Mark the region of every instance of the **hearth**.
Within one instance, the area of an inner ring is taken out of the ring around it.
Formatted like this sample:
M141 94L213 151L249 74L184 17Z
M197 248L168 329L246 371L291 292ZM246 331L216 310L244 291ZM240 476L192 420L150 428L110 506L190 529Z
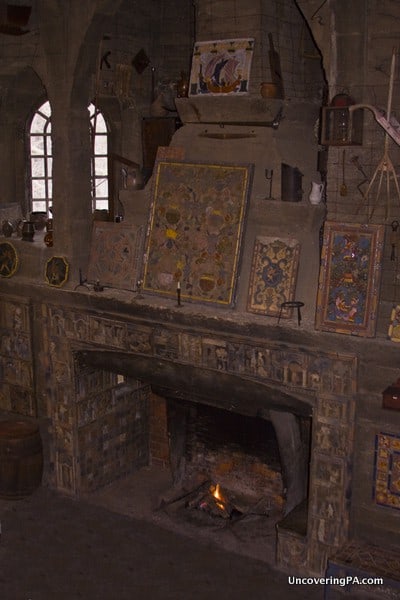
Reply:
M277 438L271 421L264 419L231 412L203 404L167 399L168 432L170 453L170 462L174 484L189 491L192 485L194 489L194 498L190 499L191 507L208 508L208 512L225 518L239 512L243 514L251 506L262 501L272 509L283 512L286 501L286 488L284 482ZM218 489L223 508L219 511L218 506L212 499L218 499ZM196 494L196 488L202 483L206 483L205 489L201 489Z
M120 373L76 363L79 427L78 434L81 493L96 495L99 490L113 486L118 494L118 486L131 477L135 477L135 485L126 499L135 514L135 504L140 505L139 512L160 520L166 519L168 525L190 535L199 535L230 549L243 551L248 555L261 557L265 551L272 563L275 555L276 527L292 509L305 499L307 487L307 469L311 430L311 417L266 409L260 416L251 411L244 396L232 411L221 407L230 405L226 398L221 398L221 406L215 406L213 399L194 396L182 390L175 396L170 388L160 388ZM142 469L150 494L147 500L142 489L136 498ZM125 499L113 500L123 505ZM148 481L153 473L154 482ZM165 483L160 490L160 480ZM152 492L157 489L156 498Z

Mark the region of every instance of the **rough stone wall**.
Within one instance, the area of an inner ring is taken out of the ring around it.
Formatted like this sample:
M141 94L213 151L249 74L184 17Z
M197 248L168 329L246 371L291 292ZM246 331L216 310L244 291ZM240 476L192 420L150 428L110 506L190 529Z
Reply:
M400 413L381 409L381 391L398 377L398 351L386 337L391 302L398 302L397 261L390 261L390 245L386 244L377 340L353 340L350 336L313 332L312 316L301 326L278 327L269 321L262 338L253 334L261 319L234 312L213 314L207 324L208 331L225 319L227 331L233 322L239 323L240 339L226 335L176 333L169 325L181 317L169 312L165 318L167 326L152 337L148 319L135 324L134 334L124 319L127 309L116 301L104 319L100 302L97 313L84 302L66 309L81 267L87 266L91 226L86 105L93 94L93 76L102 35L109 31L118 2L80 2L69 15L64 3L38 2L45 24L39 31L19 38L2 37L1 100L0 124L3 134L0 149L4 165L1 186L1 202L19 201L25 207L23 130L27 114L46 90L54 102L56 226L54 250L14 241L21 254L21 269L11 282L3 282L0 409L49 421L52 453L49 459L49 479L52 485L73 494L79 492L79 438L74 400L76 392L71 346L89 343L96 347L142 352L159 359L168 350L170 359L178 358L180 352L195 363L207 355L205 366L215 378L222 373L214 351L227 355L223 368L253 379L268 380L289 390L307 391L318 399L313 422L313 439L316 450L312 457L309 540L300 535L293 544L293 531L280 536L280 558L289 565L321 572L328 549L341 543L349 531L370 541L395 542L400 530L400 511L395 507L378 505L372 494L376 474L374 465L377 436L383 432L396 437L400 430ZM329 2L298 0L321 51L330 96L344 89L359 100L386 107L391 53L398 40L399 2L367 0ZM258 83L269 78L267 35L271 30L281 58L289 95L302 98L306 86L313 98L322 78L309 79L318 59L300 55L293 40L301 42L303 24L285 2L242 3L205 1L198 4L198 34L204 38L256 34L262 42L256 54L252 90L258 98ZM340 196L343 151L339 148L329 149L327 199L328 217L335 220L355 222L366 218L365 205L358 211L363 176L352 158L356 157L370 179L382 156L384 135L368 111L364 114L364 145L345 149L347 196ZM151 71L147 69L142 78L134 74L133 89L139 107L119 106L119 100L101 100L112 113L114 144L134 159L140 155L138 129L130 121L138 121L151 89ZM175 78L188 56L178 56L180 46L163 37L160 55L153 54L164 17L169 19L169 29L174 30L175 14L155 10L158 25L135 40L132 55L143 46L159 69L160 77ZM64 290L50 290L42 284L45 261L53 254L66 255L71 265L71 285ZM285 124L288 142L311 133L307 112L307 129L293 131ZM349 501L350 465L353 479L352 518L349 523ZM190 48L190 33L176 15L180 30L185 32L184 48ZM397 68L392 111L396 114L399 98ZM262 169L256 175L257 193L265 193ZM354 401L356 405L355 457L352 463ZM390 141L390 157L397 166L399 149ZM391 194L392 217L399 217L396 194ZM315 284L306 289L309 305L315 301ZM385 200L374 213L373 221L381 220ZM12 285L21 280L28 284L17 294ZM217 142L213 142L213 156L224 154ZM314 54L312 43L307 40L305 54ZM102 10L91 21L92 10L101 6ZM21 309L22 325L13 319ZM268 145L253 152L268 154ZM193 307L193 320L195 311L204 315L203 307ZM124 3L123 14L128 15L128 4ZM60 87L60 73L67 76ZM241 298L243 307L246 291L244 286ZM315 247L313 265L319 256ZM227 12L234 18L227 24ZM145 202L137 210L146 210Z
M397 1L357 0L353 2L329 2L324 4L311 0L299 0L299 4L307 18L323 57L330 99L341 90L349 93L357 103L366 103L385 110L388 106L390 78L393 51L395 54L395 63L391 114L398 120L400 95L399 78L399 55L400 7ZM400 198L394 181L398 178L399 146L389 138L387 148L389 158L394 168L393 176L387 179L389 163L385 161L385 132L374 119L371 111L365 109L362 146L330 147L328 156L327 205L329 219L341 222L366 223L383 223L386 235L378 320L378 336L386 340L392 306L399 303L399 243L395 242L395 259L391 261L391 221L400 218ZM398 378L398 368L394 373L374 360L375 346L372 340L366 343L370 349L371 361L360 361L359 378L360 383L356 415L354 475L352 509L352 534L372 542L380 541L383 545L396 542L400 526L400 514L397 489L398 479L394 474L391 480L388 471L377 467L380 460L394 460L390 447L386 454L377 446L381 435L387 434L387 441L396 440L400 430L400 413L382 408L382 391ZM347 190L345 197L339 193L343 181L343 160ZM377 489L383 490L384 500L377 501ZM368 186L376 173L375 185ZM379 180L382 184L379 192Z
M197 4L197 41L216 40L251 36L255 38L254 53L250 86L250 93L259 94L260 82L272 81L269 59L270 44L268 36L271 32L275 49L279 54L285 92L288 98L299 100L321 98L322 84L319 56L311 37L307 26L294 0L277 0L273 2L258 0L250 3L245 0L200 0Z

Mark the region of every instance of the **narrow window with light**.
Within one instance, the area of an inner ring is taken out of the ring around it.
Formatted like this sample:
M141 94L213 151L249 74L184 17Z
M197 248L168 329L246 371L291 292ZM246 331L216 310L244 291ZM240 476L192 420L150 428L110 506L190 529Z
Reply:
M90 129L92 150L91 157L91 180L92 202L92 210L109 210L109 192L108 169L108 128L103 114L91 103L88 108L90 116Z
M46 212L49 216L53 198L53 185L52 168L53 164L51 128L51 107L49 101L45 101L35 112L29 126L30 193L30 204L32 212ZM92 210L109 210L108 162L108 128L104 117L100 110L96 109L91 103L88 107L90 123L90 134L91 154L90 159Z
M49 210L52 204L52 149L51 126L51 109L49 101L46 101L37 109L31 121L29 131L30 170L31 194L31 205L32 211L45 212L49 215Z

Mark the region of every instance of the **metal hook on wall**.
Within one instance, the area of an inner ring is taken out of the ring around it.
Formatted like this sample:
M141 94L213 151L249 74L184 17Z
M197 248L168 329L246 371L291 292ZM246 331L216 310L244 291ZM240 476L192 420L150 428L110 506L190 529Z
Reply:
M272 197L272 184L273 174L273 170L265 169L265 177L269 183L269 194L267 197L267 199L271 199Z

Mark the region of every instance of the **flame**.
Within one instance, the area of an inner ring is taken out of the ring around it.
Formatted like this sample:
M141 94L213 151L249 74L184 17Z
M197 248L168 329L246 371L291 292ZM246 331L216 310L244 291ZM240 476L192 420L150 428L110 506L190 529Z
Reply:
M220 486L218 482L215 486L213 485L210 486L210 491L212 495L215 499L219 501L219 502L220 503L216 502L217 506L223 505L224 501L225 503L226 501L223 494L222 494Z
M214 486L210 486L210 491L216 501L216 505L221 509L223 509L226 502L226 500L223 495L221 491L219 483Z
M220 485L218 484L217 483L213 492L213 496L218 500L223 500L223 498L221 494Z

